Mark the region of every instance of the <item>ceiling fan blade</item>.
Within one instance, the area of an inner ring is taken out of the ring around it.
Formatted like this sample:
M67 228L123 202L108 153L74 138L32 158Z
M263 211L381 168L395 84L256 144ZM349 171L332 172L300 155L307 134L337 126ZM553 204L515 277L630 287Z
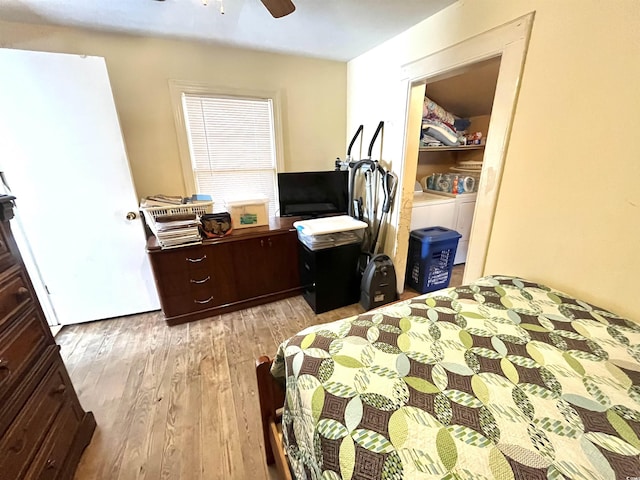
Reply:
M280 18L285 16L295 11L295 6L291 0L261 0L264 5L274 18Z

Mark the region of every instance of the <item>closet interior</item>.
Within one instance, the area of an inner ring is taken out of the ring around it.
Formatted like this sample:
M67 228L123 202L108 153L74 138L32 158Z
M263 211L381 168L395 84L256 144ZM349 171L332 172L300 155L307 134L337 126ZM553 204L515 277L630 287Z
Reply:
M424 100L420 140L410 227L410 231L437 226L457 231L461 235L453 264L459 265L458 270L463 269L466 261L472 227L478 187L480 183L485 148L500 65L500 56L456 70L436 79L427 81Z

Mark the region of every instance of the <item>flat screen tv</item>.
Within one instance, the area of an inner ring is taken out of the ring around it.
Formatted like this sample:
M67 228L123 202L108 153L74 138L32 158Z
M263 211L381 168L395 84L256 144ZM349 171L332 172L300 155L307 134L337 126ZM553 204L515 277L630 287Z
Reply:
M314 172L290 172L278 174L278 181L280 216L292 216L315 217L332 214L346 214L348 210L348 171L316 171Z

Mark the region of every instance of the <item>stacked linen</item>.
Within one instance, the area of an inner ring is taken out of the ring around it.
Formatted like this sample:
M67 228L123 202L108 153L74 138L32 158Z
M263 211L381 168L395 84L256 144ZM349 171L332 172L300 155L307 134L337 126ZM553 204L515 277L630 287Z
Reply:
M293 224L298 233L298 237L302 243L306 245L310 250L317 250L355 243L362 243L364 232L367 227L367 223L355 219L347 215L340 215L309 220L297 221Z
M457 146L461 144L459 139L460 135L470 124L469 119L460 119L449 112L432 100L425 96L423 107L422 132L421 135L421 146Z
M438 123L431 120L423 120L422 129L423 135L421 141L422 146L439 146L443 145L448 146L456 146L460 145L460 141L459 141L455 130L447 126L448 125Z
M199 230L200 222L196 214L180 214L176 215L166 215L155 217L154 233L162 248L168 248L201 243L202 241Z

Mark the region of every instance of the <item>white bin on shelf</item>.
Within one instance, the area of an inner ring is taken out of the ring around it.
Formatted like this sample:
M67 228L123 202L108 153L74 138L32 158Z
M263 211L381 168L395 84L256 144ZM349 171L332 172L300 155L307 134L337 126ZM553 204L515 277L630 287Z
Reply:
M231 216L232 221L232 225L234 229L268 225L269 224L268 207L269 200L265 197L255 197L253 198L226 200L225 203L227 209Z
M294 222L294 226L298 233L298 238L311 250L319 250L332 247L356 243L362 243L364 232L367 227L366 223L355 219L347 215L342 215Z

